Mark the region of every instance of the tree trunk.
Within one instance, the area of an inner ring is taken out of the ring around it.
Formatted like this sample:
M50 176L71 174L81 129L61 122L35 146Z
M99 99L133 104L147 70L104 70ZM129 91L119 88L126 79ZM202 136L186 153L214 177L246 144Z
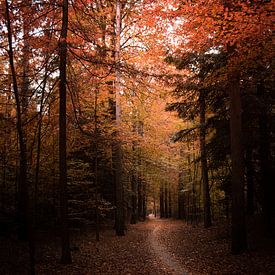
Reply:
M168 217L171 218L172 216L172 203L171 188L169 184L168 197Z
M131 184L132 193L131 197L132 207L131 219L130 223L132 224L136 224L137 222L137 189L136 178L134 172L135 171L132 171Z
M254 169L252 161L252 150L251 145L248 145L247 149L246 150L246 157L245 161L246 165L246 174L247 192L246 200L247 210L247 214L252 215L254 214L254 180L253 176L254 172Z
M94 142L95 156L95 174L94 178L95 184L96 193L95 191L96 201L95 205L96 209L96 241L99 241L100 237L100 230L99 225L100 221L99 210L99 197L98 199L99 194L99 190L98 173L98 125L97 114L98 96L98 92L97 87L95 93L94 112L94 134L95 138Z
M142 203L143 201L142 210L142 218L144 222L146 219L147 208L146 205L146 186L147 185L143 184L142 195Z
M121 5L120 0L116 0L116 17L115 40L115 71L116 77L115 81L116 115L116 127L117 125L116 133L117 139L115 149L115 168L116 204L116 232L117 236L124 236L125 223L124 218L125 220L124 209L123 187L122 176L122 152L121 143L119 139L119 128L121 123L120 98L120 89L121 91L120 82L120 47L121 25Z
M156 204L156 200L155 195L154 193L153 204L153 212L155 219L157 217L157 213Z
M168 194L167 183L165 183L164 194L164 217L167 218L168 218Z
M141 220L142 220L143 212L143 191L142 182L140 176L138 178L138 219Z
M60 74L59 91L60 96L59 103L59 174L60 196L60 211L62 244L62 248L61 263L68 264L72 262L70 248L70 243L68 223L68 206L67 183L67 152L66 148L67 144L66 129L66 97L67 93L66 89L67 79L67 73L66 69L67 63L67 43L68 21L68 0L63 0L62 5L62 26L60 38L59 43L59 59L60 57L59 70Z
M3 160L2 164L3 170L3 174L1 188L1 212L4 213L5 213L6 207L6 201L5 197L6 187L6 166L7 162L6 157L7 150L6 141L6 136L4 137L3 154L2 156Z
M241 111L241 104L239 76L238 72L234 71L234 72L229 73L228 77L230 105L230 121L231 143L231 150L232 172L232 237L231 250L233 254L239 254L246 250L247 246L246 233L245 214L244 203L244 159L242 147L242 134Z
M206 144L205 140L206 136L206 126L205 111L206 113L205 106L205 92L204 90L200 90L199 98L200 114L200 144L201 164L201 168L203 187L203 195L204 217L204 227L206 228L211 226L211 205L209 189L208 169L207 162Z
M164 218L164 190L163 185L161 182L160 191L160 218Z
M263 204L262 202L264 221L266 234L269 236L272 234L272 199L274 194L272 194L272 188L271 165L271 158L270 151L271 153L270 138L271 133L270 126L270 121L268 108L264 93L264 87L263 83L260 83L257 88L258 92L258 96L260 97L262 106L261 106L259 118L260 143L260 164L261 186L263 194Z
M184 197L183 182L183 172L181 172L179 173L178 182L178 218L180 219L184 219L186 218L185 215Z

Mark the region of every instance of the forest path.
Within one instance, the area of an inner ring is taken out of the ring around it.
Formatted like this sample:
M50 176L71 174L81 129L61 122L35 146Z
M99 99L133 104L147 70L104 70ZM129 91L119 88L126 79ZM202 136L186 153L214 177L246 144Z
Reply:
M42 251L43 257L37 267L39 274L75 274L79 275L90 274L134 275L138 274L155 275L183 275L188 274L183 267L184 263L180 263L177 258L176 253L173 253L173 244L168 250L170 239L176 230L182 230L181 226L187 226L181 221L152 219L133 225L129 225L125 236L121 237L115 236L114 230L103 230L100 234L100 241L96 243L94 231L81 232L72 236L72 246L78 248L72 251L73 265L61 266L56 260L59 256L59 251L58 246L54 250L52 245L50 251ZM56 251L55 255L53 255L53 251Z
M150 224L148 224L154 227L154 228L149 236L150 243L152 250L152 251L155 255L157 260L161 261L167 268L167 271L171 272L176 275L187 275L188 273L187 271L177 259L174 253L168 251L168 247L163 243L163 239L168 235L174 233L171 230L170 226L171 222L170 220L150 219Z
M95 274L130 275L181 275L190 274L194 275L219 274L275 274L275 259L274 246L270 240L263 246L262 242L246 253L237 256L229 254L228 226L225 224L221 226L216 226L206 229L201 226L192 226L182 221L170 219L151 219L134 225L129 225L124 237L117 237L111 225L101 226L100 241L96 243L94 230L90 228L72 231L71 238L73 264L63 266L59 261L60 255L60 239L51 235L41 235L41 241L37 247L36 256L37 261L36 268L37 274L91 275ZM10 239L0 238L0 246L3 252L0 256L0 274L27 274L28 250L26 244Z

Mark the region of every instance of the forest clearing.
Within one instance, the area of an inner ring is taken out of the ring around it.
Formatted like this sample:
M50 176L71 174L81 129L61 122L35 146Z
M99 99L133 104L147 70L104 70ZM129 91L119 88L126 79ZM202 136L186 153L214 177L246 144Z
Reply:
M58 0L0 0L0 274L274 274L275 176L274 6L271 0Z

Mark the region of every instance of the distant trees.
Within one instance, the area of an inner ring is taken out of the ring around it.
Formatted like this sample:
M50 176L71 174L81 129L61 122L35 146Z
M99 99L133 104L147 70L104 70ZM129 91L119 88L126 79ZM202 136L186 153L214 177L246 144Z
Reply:
M214 54L206 53L191 53L183 56L182 58L169 56L166 61L174 63L177 68L183 70L190 70L190 76L184 79L180 82L176 84L176 88L173 92L174 96L180 100L179 102L171 103L166 109L177 111L180 117L187 120L197 118L198 124L191 128L177 133L174 139L175 141L183 139L185 135L195 134L193 133L198 130L200 152L199 158L201 165L201 172L203 196L203 206L204 226L207 227L211 226L211 206L209 186L208 165L207 161L208 157L206 147L206 137L208 121L206 117L209 111L209 107L205 104L210 102L208 98L213 86L206 84L207 80L211 78L215 70L217 70L221 65L219 62L219 56Z

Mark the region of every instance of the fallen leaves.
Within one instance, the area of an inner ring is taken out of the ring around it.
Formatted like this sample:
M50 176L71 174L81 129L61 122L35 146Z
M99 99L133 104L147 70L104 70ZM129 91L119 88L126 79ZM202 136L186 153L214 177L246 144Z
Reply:
M188 225L182 221L172 220L153 220L129 226L125 237L116 237L114 231L110 229L101 232L101 242L95 242L95 234L93 230L80 231L72 233L72 246L79 248L72 250L73 264L64 266L59 263L60 250L59 245L59 240L51 236L40 236L40 243L37 249L37 263L36 268L37 274L64 274L68 275L95 274L121 274L125 275L136 274L160 275L165 274L249 274L275 274L275 259L274 250L270 243L260 242L261 248L254 243L250 243L251 249L246 253L236 256L229 254L229 239L228 228L225 224L205 229L201 227ZM1 257L0 274L27 274L28 257L27 246L14 240L0 239L2 250Z

